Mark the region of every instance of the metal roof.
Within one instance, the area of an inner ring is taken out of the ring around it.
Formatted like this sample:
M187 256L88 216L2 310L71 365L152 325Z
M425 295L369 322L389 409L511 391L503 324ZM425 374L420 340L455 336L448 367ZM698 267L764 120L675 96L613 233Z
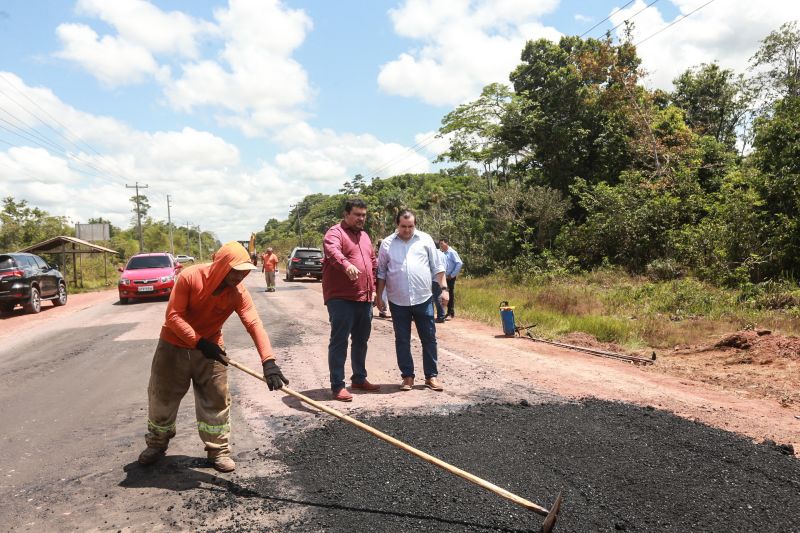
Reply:
M19 252L38 253L61 253L62 251L70 253L107 253L118 254L118 251L101 246L70 236L58 236L19 250ZM76 244L79 248L75 248Z

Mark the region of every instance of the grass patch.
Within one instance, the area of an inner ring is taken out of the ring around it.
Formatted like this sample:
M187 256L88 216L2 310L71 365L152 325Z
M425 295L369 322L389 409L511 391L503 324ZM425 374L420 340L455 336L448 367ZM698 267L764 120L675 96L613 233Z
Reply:
M552 339L573 332L587 333L604 342L614 342L629 348L653 347L664 348L684 344L706 343L713 336L734 330L757 326L777 330L787 334L800 334L800 313L796 307L780 309L765 309L758 298L743 298L743 292L715 287L691 278L658 282L632 276L615 269L605 270L557 278L539 277L520 283L499 275L482 278L460 280L456 290L458 313L500 328L499 302L506 301L514 307L517 326L536 324L534 331L537 336ZM790 303L796 289L786 291L790 296L784 299Z

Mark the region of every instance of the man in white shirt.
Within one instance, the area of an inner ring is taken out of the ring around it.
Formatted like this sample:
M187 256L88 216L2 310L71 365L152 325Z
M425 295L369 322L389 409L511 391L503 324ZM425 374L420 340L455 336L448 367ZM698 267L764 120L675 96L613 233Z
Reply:
M447 303L447 291L444 277L445 267L440 261L433 239L426 233L416 229L416 218L411 210L401 210L396 217L397 228L395 233L383 239L378 255L376 303L379 309L385 311L387 304L383 299L382 293L385 286L395 335L396 355L402 378L400 390L408 391L413 388L415 373L410 348L411 323L414 322L423 347L423 366L425 377L425 386L436 391L444 390L438 381L436 329L434 320L432 282L435 278L443 290L442 297L443 303Z

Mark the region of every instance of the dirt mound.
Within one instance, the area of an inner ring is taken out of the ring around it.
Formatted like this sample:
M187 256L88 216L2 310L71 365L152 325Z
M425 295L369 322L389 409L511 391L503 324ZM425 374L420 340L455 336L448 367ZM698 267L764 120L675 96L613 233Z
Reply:
M747 350L751 355L753 362L764 364L764 360L771 360L777 358L783 358L796 359L800 358L800 337L776 335L768 330L743 330L727 336L715 343L712 348L720 349L731 348L739 350Z

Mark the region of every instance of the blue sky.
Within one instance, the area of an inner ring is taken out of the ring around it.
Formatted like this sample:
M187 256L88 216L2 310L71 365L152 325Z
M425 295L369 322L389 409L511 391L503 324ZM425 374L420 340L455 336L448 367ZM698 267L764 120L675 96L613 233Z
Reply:
M583 33L610 14L611 18L586 36L598 37L622 20L633 17L636 41L643 39L707 2L703 0L661 0L645 10L650 1L506 0L308 0L304 1L240 0L147 1L143 0L10 1L0 3L0 192L80 223L99 215L125 227L131 216L126 183L145 182L154 218L166 218L166 194L171 196L175 221L202 225L223 240L244 238L272 217L284 218L291 204L311 192L333 193L351 176L383 167L381 177L405 171L420 172L436 168L431 162L447 143L432 137L445 113L477 96L485 84L506 81L526 39ZM716 0L639 47L650 85L669 89L671 79L690 66L713 60L742 72L761 39L782 23L800 17L800 2L785 0ZM408 150L422 140L421 150Z

